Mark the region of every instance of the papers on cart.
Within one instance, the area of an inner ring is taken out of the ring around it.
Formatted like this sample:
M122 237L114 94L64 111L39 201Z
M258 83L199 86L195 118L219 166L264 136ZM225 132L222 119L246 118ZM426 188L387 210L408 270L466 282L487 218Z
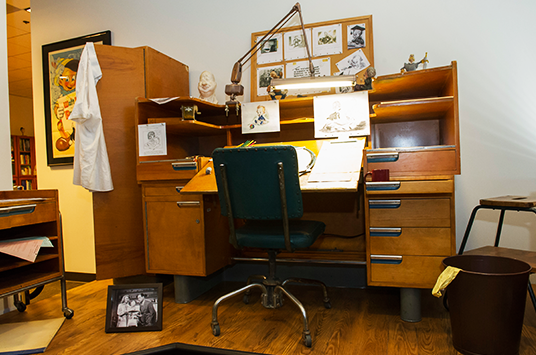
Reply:
M53 245L49 238L40 236L36 236L32 237L28 237L5 240L0 241L0 253L7 254L27 261L34 262L39 252L41 247L53 247Z

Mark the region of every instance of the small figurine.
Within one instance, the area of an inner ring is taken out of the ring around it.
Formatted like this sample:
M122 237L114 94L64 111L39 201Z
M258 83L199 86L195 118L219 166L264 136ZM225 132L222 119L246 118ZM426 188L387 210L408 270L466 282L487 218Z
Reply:
M424 57L420 62L415 63L415 59L414 54L411 54L409 58L409 63L405 63L403 67L401 69L401 73L412 71L416 70L418 67L418 65L422 63L424 68L426 68L428 62L429 62L427 58L427 51Z
M273 85L269 85L267 88L267 92L268 92L272 100L276 100L278 95L279 96L281 100L285 99L288 92L288 90L280 90L274 89ZM280 76L276 71L271 71L269 76L273 79L277 79L281 78L281 74Z
M376 75L376 71L374 67L368 67L365 72L364 77L364 84L358 84L356 83L354 87L354 91L371 90L372 88L372 83Z
M218 101L215 94L215 90L217 86L214 75L207 71L203 71L200 76L198 86L198 90L200 95L200 99L211 103L218 104Z

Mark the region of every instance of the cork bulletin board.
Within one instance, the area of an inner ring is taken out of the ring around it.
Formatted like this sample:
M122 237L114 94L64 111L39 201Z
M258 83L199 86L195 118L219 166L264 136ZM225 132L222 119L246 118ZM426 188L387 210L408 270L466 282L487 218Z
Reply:
M304 24L308 43L315 70L315 76L344 75L357 75L357 82L362 83L364 74L367 67L374 66L374 57L372 15L308 24ZM270 83L271 77L276 75L282 78L309 76L309 64L306 50L304 44L301 26L284 27L270 39L260 44L261 48L251 59L251 102L271 100L267 89ZM341 93L351 89L337 89L291 91L288 92L287 98ZM253 47L269 30L251 34L251 42Z

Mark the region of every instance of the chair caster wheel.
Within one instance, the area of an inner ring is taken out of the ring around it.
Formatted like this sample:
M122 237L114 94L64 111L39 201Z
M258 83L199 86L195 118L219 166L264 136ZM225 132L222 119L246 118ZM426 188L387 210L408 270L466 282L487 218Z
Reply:
M19 312L23 312L25 311L27 307L25 303L23 302L19 301L15 303L15 305L17 309Z
M219 336L220 334L220 329L219 324L214 324L210 327L212 327L212 332L214 336Z
M330 301L326 301L328 302L324 302L324 307L327 309L331 309L331 305Z
M65 310L64 308L63 314L64 312L64 317L67 319L71 319L74 315L74 310L70 309L71 308L66 308Z
M304 344L307 347L311 347L312 345L312 338L310 334L308 334L303 336Z

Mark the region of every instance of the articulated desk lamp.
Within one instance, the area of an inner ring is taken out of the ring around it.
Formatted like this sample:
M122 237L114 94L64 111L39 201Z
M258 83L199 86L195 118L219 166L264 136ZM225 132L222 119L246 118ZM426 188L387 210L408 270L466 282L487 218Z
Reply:
M289 89L312 88L342 87L355 85L355 75L315 77L311 54L308 44L302 17L300 4L296 3L288 14L278 23L242 57L236 62L232 70L231 79L232 84L226 85L225 89L225 93L230 96L230 100L226 102L227 106L234 104L238 115L239 103L235 97L243 95L244 88L240 83L242 75L242 66L260 49L262 44L273 37L290 19L294 14L298 13L309 63L309 77L282 79L272 79L271 85L278 90Z

